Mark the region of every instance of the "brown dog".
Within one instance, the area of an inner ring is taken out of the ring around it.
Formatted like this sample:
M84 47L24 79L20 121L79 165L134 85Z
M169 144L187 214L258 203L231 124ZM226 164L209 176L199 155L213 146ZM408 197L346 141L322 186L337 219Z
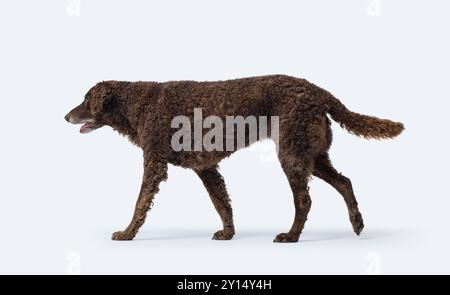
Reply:
M293 192L295 211L294 222L289 232L280 234L275 237L274 242L297 242L304 226L311 204L308 188L308 181L311 175L319 177L334 187L343 197L348 208L349 216L354 232L359 235L364 226L362 217L359 211L350 180L335 170L328 156L328 151L332 141L332 136L328 114L343 127L353 134L367 138L392 138L400 134L404 128L401 123L355 113L348 110L340 101L321 88L302 79L280 75L273 75L224 81L210 82L181 81L163 83L151 82L126 82L112 81L100 82L89 90L81 104L66 115L65 119L72 124L83 124L79 132L86 133L106 125L126 136L133 143L142 148L144 156L144 172L142 184L132 220L125 230L113 233L113 240L132 240L143 224L160 182L167 179L167 163L193 169L203 182L223 223L223 229L214 234L213 239L224 240L231 239L235 233L230 202L223 178L218 171L218 163L237 149L239 145L233 144L235 150L191 151L175 151L171 142L174 132L170 122L177 116L184 116L193 121L195 108L201 108L204 116L213 115L223 119L227 116L277 116L279 120L279 130L278 156ZM256 131L245 129L246 136ZM254 142L246 139L245 147Z

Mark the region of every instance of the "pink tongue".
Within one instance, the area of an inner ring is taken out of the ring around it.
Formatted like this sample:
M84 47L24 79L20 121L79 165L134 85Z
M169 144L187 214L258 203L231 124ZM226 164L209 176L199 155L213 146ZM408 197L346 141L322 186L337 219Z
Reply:
M91 127L91 123L89 122L87 122L83 124L80 129L80 132L84 132L85 131Z

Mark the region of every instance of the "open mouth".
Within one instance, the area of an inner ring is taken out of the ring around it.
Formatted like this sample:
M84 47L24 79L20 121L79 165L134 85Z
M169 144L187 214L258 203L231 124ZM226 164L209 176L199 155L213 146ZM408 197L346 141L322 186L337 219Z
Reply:
M88 133L98 128L98 126L95 121L96 120L91 120L87 121L82 125L80 129L80 133Z

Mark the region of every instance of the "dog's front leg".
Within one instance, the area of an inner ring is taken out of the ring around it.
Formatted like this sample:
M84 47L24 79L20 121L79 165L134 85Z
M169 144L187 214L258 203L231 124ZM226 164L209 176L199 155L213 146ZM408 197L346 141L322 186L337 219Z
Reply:
M235 232L233 221L233 215L229 197L226 188L224 180L221 174L218 172L217 167L211 167L211 168L199 170L195 170L195 171L201 179L209 194L214 206L219 214L223 224L223 229L216 232L213 236L213 240L230 240L234 236Z
M112 235L112 240L132 240L137 233L140 227L144 224L147 213L151 206L155 195L159 190L159 185L161 181L165 181L167 178L167 164L155 160L150 156L144 154L144 174L140 191L135 207L135 209L132 220L125 230L116 232Z

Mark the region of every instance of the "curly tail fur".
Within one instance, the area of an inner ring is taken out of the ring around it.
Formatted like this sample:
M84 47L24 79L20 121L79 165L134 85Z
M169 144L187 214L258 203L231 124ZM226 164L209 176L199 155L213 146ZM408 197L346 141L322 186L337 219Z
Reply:
M377 139L392 138L400 134L404 129L404 125L399 122L394 122L390 120L377 118L378 117L369 116L356 113L349 110L336 98L330 94L328 96L329 111L328 112L331 116L333 120L337 122L344 128L354 135L361 136L367 138L373 138Z

